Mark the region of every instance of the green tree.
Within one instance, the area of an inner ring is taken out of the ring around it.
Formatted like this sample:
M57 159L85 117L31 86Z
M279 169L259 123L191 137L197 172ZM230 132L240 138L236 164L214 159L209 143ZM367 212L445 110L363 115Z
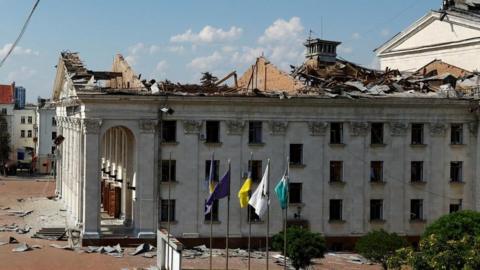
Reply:
M0 114L0 164L3 168L4 163L8 160L11 151L10 142L10 135L8 131L8 124L4 116Z
M286 256L289 257L292 262L293 267L296 269L304 268L310 265L313 258L323 258L326 248L326 243L324 237L320 234L311 232L308 230L298 227L291 227L287 229L287 252ZM274 250L281 251L283 255L284 245L284 233L283 231L273 236L272 241L272 247Z
M480 213L472 211L460 211L440 218L427 227L420 241L418 251L411 249L403 249L397 250L396 254L388 259L388 266L393 269L400 269L402 265L410 265L413 269L432 270L437 269L460 270L467 270L480 269Z
M400 236L395 233L389 233L382 229L380 230L375 230L370 232L358 240L355 248L357 252L366 258L374 262L379 263L383 266L384 269L387 269L387 259L394 254L396 250L406 247L408 244L405 238Z

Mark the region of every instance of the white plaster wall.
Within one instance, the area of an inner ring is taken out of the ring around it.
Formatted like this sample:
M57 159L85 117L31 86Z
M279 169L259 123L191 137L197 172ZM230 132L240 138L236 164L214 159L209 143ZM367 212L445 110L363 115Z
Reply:
M17 149L26 147L30 147L34 148L35 146L33 139L36 136L34 127L36 124L36 115L35 108L30 108L26 107L25 109L19 110L13 110L14 119L13 120L13 134L11 139L14 146L12 150L16 154ZM25 130L25 137L23 138L20 137L21 134L21 130ZM25 124L21 124L21 116L25 117ZM32 137L28 137L28 130L32 130ZM32 117L32 122L30 125L28 122L28 117Z

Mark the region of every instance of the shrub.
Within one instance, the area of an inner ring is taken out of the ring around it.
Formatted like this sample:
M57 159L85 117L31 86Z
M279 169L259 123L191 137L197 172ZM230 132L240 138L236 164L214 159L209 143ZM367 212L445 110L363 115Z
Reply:
M464 210L441 217L437 220L427 227L422 237L422 239L427 237L433 234L437 237L441 239L446 241L451 240L458 240L462 239L466 235L471 235L476 236L480 235L480 213L478 212L468 210Z
M394 255L396 250L406 247L408 244L404 237L399 236L395 233L389 233L383 230L375 230L370 232L358 240L355 248L357 252L366 258L374 262L379 263L383 266L384 269L387 269L387 260L390 256Z
M311 259L316 258L322 258L326 250L326 243L324 238L318 233L314 233L299 227L291 227L287 229L287 252L286 256L290 258L295 269L305 268L311 264ZM283 255L284 245L284 233L283 231L273 236L272 241L272 247L274 250L281 251Z

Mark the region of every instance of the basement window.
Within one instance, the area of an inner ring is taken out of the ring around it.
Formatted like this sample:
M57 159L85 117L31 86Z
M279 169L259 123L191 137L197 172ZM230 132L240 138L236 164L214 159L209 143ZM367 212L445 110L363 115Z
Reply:
M303 145L301 144L290 144L290 164L293 165L302 165L303 163Z
M417 124L412 124L411 143L413 145L420 145L424 144L424 126L425 125L416 123Z
M176 121L172 120L168 120L170 121L162 121L162 142L176 142Z
M411 182L423 182L423 161L412 161L411 164Z
M452 161L450 164L450 181L453 182L461 182L463 181L462 177L463 179L463 162L459 161Z
M412 199L411 201L410 220L414 221L415 220L424 220L423 211L423 200L421 199Z
M170 181L175 182L176 180L176 160L162 160L161 167L162 174L161 177L161 181L164 182L169 182L169 179L170 177Z
M332 199L331 201L330 199L329 212L329 220L332 221L342 221L342 200L336 199Z
M170 200L170 202L169 204L169 200L161 200L161 222L166 222L171 221L169 222L175 221L175 200ZM169 214L170 214L170 218L169 219ZM167 211L170 211L170 213L169 212Z
M262 122L260 121L250 121L249 124L249 143L252 144L261 144L262 142Z
M370 220L372 221L376 221L383 220L383 200L379 199L372 199L374 200L370 200Z
M262 177L262 161L260 160L250 160L249 163L249 167L251 175L251 178L253 182L260 182L260 181Z
M330 161L330 182L334 183L335 182L342 182L343 180L343 162L341 161Z
M371 170L370 181L374 183L379 183L383 182L383 161L371 161Z
M209 143L219 143L220 141L220 122L218 121L206 121L206 142Z
M301 204L302 202L302 183L289 183L289 190L288 188L289 196L289 203L292 204Z
M451 144L456 145L464 144L463 143L463 125L461 124L452 124L451 127Z
M330 143L333 144L342 144L343 142L343 124L341 123L331 123L330 126Z
M384 142L384 124L382 123L372 123L371 126L371 144L383 144Z

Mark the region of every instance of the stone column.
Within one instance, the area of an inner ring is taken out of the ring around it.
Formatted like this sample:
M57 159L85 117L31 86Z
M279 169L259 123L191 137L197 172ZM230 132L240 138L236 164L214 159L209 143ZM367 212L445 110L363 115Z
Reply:
M155 237L157 224L156 182L156 178L154 174L155 158L155 135L157 120L140 120L140 138L135 142L137 143L136 150L137 159L136 168L137 179L136 188L136 195L137 199L134 211L138 213L134 216L139 219L134 221L136 230L139 238L144 237L151 238Z
M472 134L476 139L476 153L475 158L476 156L476 166L475 176L473 180L473 187L474 191L473 198L473 205L472 210L480 211L480 135L479 137L480 131L480 125L477 119L474 123L470 124L470 129Z
M85 140L83 157L84 171L84 177L83 195L84 199L83 214L83 218L84 224L82 233L84 239L100 237L100 150L101 144L100 135L101 119L83 119L84 135L84 142Z
M60 150L63 149L62 144L60 144L57 148L55 152L55 157L56 163L55 174L56 186L55 191L56 195L61 197L62 195L62 181L61 168L62 170L61 154L62 154ZM63 123L62 118L56 116L58 134L63 136Z

